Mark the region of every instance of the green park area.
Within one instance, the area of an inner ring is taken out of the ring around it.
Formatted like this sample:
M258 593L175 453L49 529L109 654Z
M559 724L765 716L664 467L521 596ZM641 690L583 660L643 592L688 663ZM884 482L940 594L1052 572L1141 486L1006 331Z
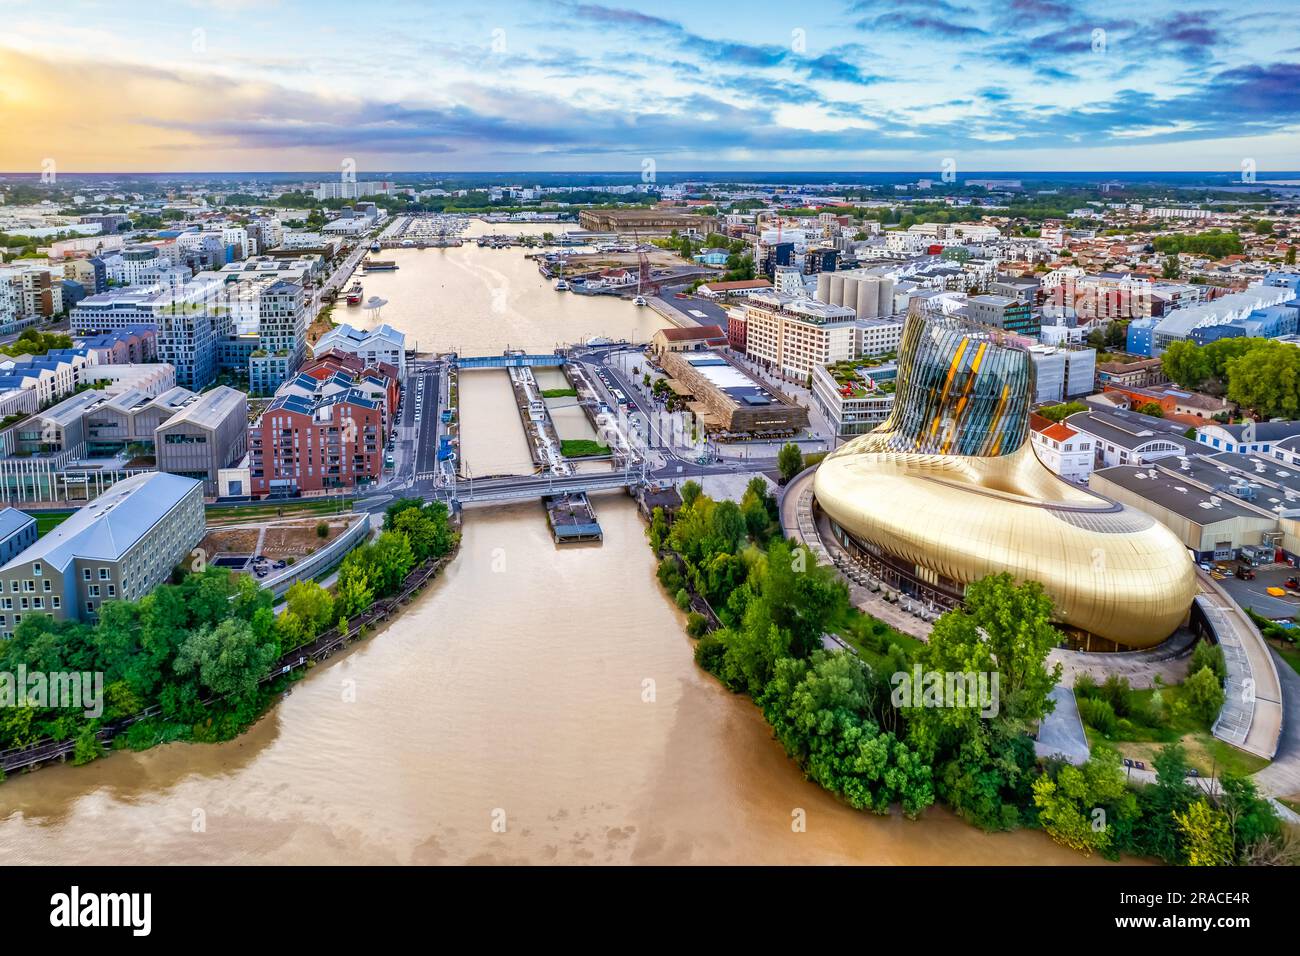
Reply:
M561 454L567 458L601 457L610 455L610 448L594 440L582 439L569 439L561 441Z

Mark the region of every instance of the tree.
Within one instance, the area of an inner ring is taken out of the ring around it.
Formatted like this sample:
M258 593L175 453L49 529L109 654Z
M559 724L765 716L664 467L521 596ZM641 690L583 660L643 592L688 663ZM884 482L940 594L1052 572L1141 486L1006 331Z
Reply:
M901 801L906 816L914 817L935 799L928 766L892 733L884 733L870 715L876 690L863 663L851 654L816 651L809 660L781 659L759 702L777 737L814 782L843 797L851 806L887 814L893 802Z
M1171 380L1186 388L1198 388L1211 374L1208 357L1200 347L1190 340L1180 340L1171 343L1161 357L1162 368Z
M1040 776L1032 785L1034 803L1045 831L1057 842L1088 854L1094 851L1113 856L1121 844L1128 825L1137 815L1136 796L1126 789L1125 779L1118 754L1108 749L1098 749L1083 766L1063 764L1058 767L1054 776L1049 772Z
M779 450L777 462L782 484L786 484L796 476L803 468L803 455L798 445L793 443L787 443Z
M1142 788L1138 795L1139 817L1135 824L1134 845L1138 852L1158 858L1169 864L1177 864L1183 861L1179 832L1174 821L1174 814L1185 811L1196 797L1198 791L1186 781L1189 768L1183 748L1177 744L1171 744L1161 749L1152 761L1157 775L1156 783Z
M307 638L314 638L332 624L336 615L334 597L327 591L314 581L305 580L294 583L286 593L286 612L294 614L302 624Z
M360 613L367 609L373 601L374 593L364 570L341 568L335 592L336 607L341 614L350 617Z
M1087 410L1088 406L1082 402L1073 401L1040 409L1038 413L1052 421L1059 422L1071 415Z
M684 509L690 508L695 502L702 492L702 486L693 480L688 480L681 486L680 493Z
M1226 770L1220 777L1220 792L1216 806L1225 814L1233 844L1232 862L1246 863L1261 844L1279 840L1282 834L1282 825L1269 801L1260 796L1252 780Z
M997 714L988 720L975 707L923 707L906 710L908 743L935 766L939 795L966 819L986 829L1008 829L1020 823L1021 807L1031 802L1029 787L1035 759L1027 729L1051 710L1049 694L1060 678L1060 664L1048 671L1044 662L1059 636L1051 624L1052 604L1038 583L1016 584L1008 573L980 579L968 586L966 608L945 613L934 626L928 645L917 653L917 663L928 672L971 674L997 675Z
M1216 866L1232 864L1233 841L1230 833L1227 815L1211 806L1207 800L1199 799L1184 811L1172 814L1181 834L1188 866Z
M181 645L174 663L175 672L181 676L196 675L202 687L219 696L229 696L240 704L255 695L259 681L265 677L277 654L273 645L258 643L249 623L234 618L195 632Z
M1157 418L1163 418L1164 414L1163 409L1159 403L1152 401L1141 404L1136 410L1142 414Z
M1225 694L1219 679L1210 667L1204 665L1200 670L1190 676L1184 683L1182 701L1191 715L1205 726L1211 725L1217 717L1225 699Z
M1274 342L1267 346L1256 348L1227 362L1228 382L1227 394L1230 400L1245 408L1251 408L1265 418L1282 417L1292 419L1300 415L1300 349Z

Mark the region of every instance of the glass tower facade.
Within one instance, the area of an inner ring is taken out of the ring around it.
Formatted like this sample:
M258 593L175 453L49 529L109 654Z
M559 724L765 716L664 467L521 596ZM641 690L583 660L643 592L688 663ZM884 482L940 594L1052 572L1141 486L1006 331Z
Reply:
M913 311L908 317L899 351L897 389L892 415L880 430L889 434L888 448L901 452L986 457L1008 454L1019 448L1028 437L1030 400L1033 395L1034 366L1026 349L1001 331L956 317Z

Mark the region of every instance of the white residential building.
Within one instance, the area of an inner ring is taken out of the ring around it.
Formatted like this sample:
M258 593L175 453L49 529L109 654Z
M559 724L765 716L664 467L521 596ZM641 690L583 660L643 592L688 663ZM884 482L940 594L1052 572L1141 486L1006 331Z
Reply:
M367 363L382 362L397 367L399 380L406 380L405 336L385 323L371 330L356 329L345 323L330 329L313 346L312 354L314 358L334 349L356 355Z
M1095 455L1093 439L1064 423L1054 423L1035 415L1035 423L1031 431L1031 439L1035 452L1042 463L1055 473L1068 480L1086 484L1092 472Z

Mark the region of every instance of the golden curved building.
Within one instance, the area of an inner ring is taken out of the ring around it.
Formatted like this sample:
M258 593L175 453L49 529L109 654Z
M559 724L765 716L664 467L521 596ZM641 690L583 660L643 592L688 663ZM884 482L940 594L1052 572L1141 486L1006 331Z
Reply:
M814 494L841 542L865 560L877 576L906 592L947 607L959 603L966 585L991 573L1009 572L1018 580L1040 581L1054 601L1059 622L1089 647L1147 648L1164 640L1185 618L1196 591L1195 571L1186 548L1169 530L1149 516L1064 481L1040 463L1028 440L1029 401L1033 391L1033 365L1022 344L999 330L915 309L908 318L900 348L895 404L889 420L872 433L856 438L826 457L815 476Z

